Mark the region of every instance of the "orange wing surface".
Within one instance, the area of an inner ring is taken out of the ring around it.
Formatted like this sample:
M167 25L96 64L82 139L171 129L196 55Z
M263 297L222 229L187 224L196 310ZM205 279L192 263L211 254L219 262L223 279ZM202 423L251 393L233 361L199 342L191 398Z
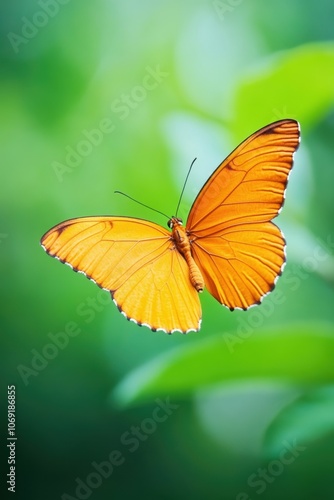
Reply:
M57 225L46 233L41 240L42 245L49 255L69 265L75 270L84 274L102 288L111 292L114 301L122 313L130 320L154 330L162 330L168 333L179 331L183 333L200 330L201 308L198 295L190 281L187 263L175 247L169 231L154 223L141 219L122 217L85 217L66 221Z
M273 289L285 263L285 240L279 228L270 221L278 215L284 201L284 196L289 174L293 164L293 155L299 144L299 124L293 120L281 120L265 127L256 132L237 147L218 167L200 191L191 208L186 226L192 246L192 255L202 274L207 288L218 301L232 310L236 308L246 309L252 305L259 303L263 297Z
M201 291L204 285L219 302L232 310L236 308L246 309L261 302L262 298L273 289L285 263L285 240L280 230L272 221L281 210L289 174L293 164L293 155L299 144L299 126L295 120L281 120L260 129L238 146L218 167L200 191L191 208L185 229L178 217L172 217L169 222L172 232L146 220L124 217L87 217L69 220L58 224L44 235L41 242L47 253L85 275L111 294L120 311L130 320L155 330L162 330L168 333L179 331L183 333L199 330L201 321L201 308L197 290Z

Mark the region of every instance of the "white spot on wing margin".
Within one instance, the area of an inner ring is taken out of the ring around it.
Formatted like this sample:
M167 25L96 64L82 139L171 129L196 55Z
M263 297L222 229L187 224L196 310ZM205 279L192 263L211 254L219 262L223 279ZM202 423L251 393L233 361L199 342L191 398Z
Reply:
M141 323L139 322L135 319L128 316L127 315L121 308L113 296L112 295L112 299L114 303L123 316L129 321L130 321L138 325L138 326L142 326L146 327L152 331L161 331L167 334L172 334L176 332L182 333L183 334L187 334L191 332L197 332L200 330L201 326L201 322L202 320L200 318L198 325L198 329L191 328L185 331L184 331L180 329L166 330L165 328L159 327L155 328L147 323Z

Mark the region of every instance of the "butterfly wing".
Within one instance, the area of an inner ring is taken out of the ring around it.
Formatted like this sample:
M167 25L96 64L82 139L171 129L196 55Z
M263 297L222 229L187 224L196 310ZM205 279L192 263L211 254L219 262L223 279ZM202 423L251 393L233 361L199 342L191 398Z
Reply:
M245 309L261 301L262 297L272 290L278 277L281 273L285 262L285 241L280 229L270 221L278 215L282 206L288 177L293 164L293 155L299 144L299 124L293 120L281 120L265 127L256 132L237 147L219 166L205 184L192 205L186 225L192 245L193 257L200 269L209 292L221 303L232 309L237 308Z
M110 291L114 301L120 310L128 319L154 330L162 330L168 333L176 331L186 333L192 330L197 331L200 327L201 310L198 294L190 283L188 267L184 259L175 248L169 231L158 225L141 219L122 217L85 217L66 221L54 227L42 237L41 243L48 254L69 265L75 270L84 274L105 290Z

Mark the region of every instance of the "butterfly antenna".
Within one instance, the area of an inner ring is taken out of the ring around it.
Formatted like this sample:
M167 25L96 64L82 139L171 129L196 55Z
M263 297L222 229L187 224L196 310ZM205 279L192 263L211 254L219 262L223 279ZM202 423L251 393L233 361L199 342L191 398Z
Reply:
M141 205L149 209L162 215L168 219L170 219L171 218L162 212L143 203L120 191L116 190L114 193L123 195L124 196Z
M180 205L182 198L187 182L189 176L194 163L195 162L197 158L195 158L192 162L189 169L185 180L184 183L180 196L177 207L175 215L176 218Z

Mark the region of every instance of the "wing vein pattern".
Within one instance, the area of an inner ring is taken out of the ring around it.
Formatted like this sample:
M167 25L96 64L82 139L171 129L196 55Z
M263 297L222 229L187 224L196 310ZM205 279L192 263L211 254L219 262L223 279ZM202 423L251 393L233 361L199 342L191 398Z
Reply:
M156 224L140 219L121 217L84 217L63 222L46 233L42 239L42 245L49 254L68 264L75 270L84 274L104 289L110 291L114 301L120 310L128 319L147 326L153 330L162 330L168 332L179 331L186 333L200 328L201 310L198 294L190 282L188 266L181 254L176 250L169 231Z
M299 144L299 126L295 120L281 120L265 127L252 135L237 147L219 166L208 180L192 205L186 226L192 245L193 257L200 269L209 292L221 303L231 309L238 308L244 309L261 302L262 298L274 288L277 278L281 275L285 262L285 240L280 230L272 221L279 213L283 204L288 177L293 164L293 155Z

